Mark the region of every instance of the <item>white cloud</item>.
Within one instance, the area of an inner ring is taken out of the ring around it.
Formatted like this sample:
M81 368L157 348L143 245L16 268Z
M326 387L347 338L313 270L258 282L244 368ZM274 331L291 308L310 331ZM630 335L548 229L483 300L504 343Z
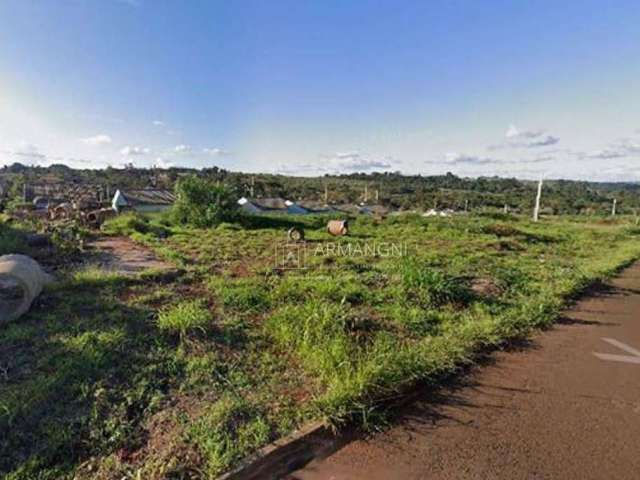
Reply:
M624 138L610 144L607 148L590 152L573 152L573 155L581 159L611 160L614 159L625 158L640 155L640 142L630 138Z
M173 162L167 161L161 157L157 157L155 161L156 166L163 169L167 169L171 168L175 165Z
M46 155L40 152L38 146L34 144L26 142L21 142L19 146L11 152L13 155L30 157L44 159L42 158L46 158Z
M535 148L549 146L557 144L560 140L559 137L548 134L543 130L521 130L514 125L510 125L505 134L506 142L501 144L495 145L488 147L489 150L496 150L506 148Z
M125 156L139 156L149 154L151 150L147 147L133 146L125 146L124 148L120 150L120 153Z
M323 155L323 163L317 167L321 171L337 173L369 172L379 170L390 170L392 166L388 158L374 159L354 151L355 152L339 152L329 155Z
M97 135L81 139L81 142L93 146L101 146L111 144L112 140L110 136L105 134L97 134Z
M37 145L23 141L16 147L12 149L1 150L0 153L4 153L16 157L15 161L22 163L26 161L30 161L33 163L41 164L47 161L47 155L46 155L40 151Z
M358 152L339 152L332 154L326 155L321 155L320 161L313 163L289 164L280 164L274 169L277 173L297 175L344 174L361 172L386 171L394 169L393 160L387 157L377 159L362 155Z
M190 153L192 150L191 146L183 144L181 144L174 147L174 149L175 153L182 154Z
M507 130L505 134L505 138L536 138L542 136L545 132L541 130L522 130L518 129L515 125L510 125Z
M622 158L626 156L625 152L613 149L604 149L587 153L583 153L579 154L579 157L584 158L592 159L607 160L619 158Z
M161 127L166 125L165 124L163 121L157 120L155 120L151 123L155 126Z
M549 154L533 157L529 157L514 159L505 159L464 153L452 152L447 152L442 160L431 161L425 162L428 164L454 166L464 165L471 166L484 166L488 165L499 166L515 166L527 164L543 163L555 160L555 157Z
M231 153L227 151L219 148L203 148L202 151L204 154L215 157L220 156L226 156L230 154Z
M445 158L442 163L449 165L469 164L478 165L483 165L504 163L504 161L498 159L486 157L482 157L478 156L454 152L450 152L445 154ZM439 163L437 162L429 162L432 163Z

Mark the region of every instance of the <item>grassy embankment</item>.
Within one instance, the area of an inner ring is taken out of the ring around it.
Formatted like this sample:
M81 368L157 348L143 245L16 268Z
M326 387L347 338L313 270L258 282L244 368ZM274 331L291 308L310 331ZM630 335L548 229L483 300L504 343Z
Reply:
M337 424L352 419L374 426L379 420L376 403L417 382L433 380L473 360L478 352L553 322L569 298L590 283L640 256L640 232L628 219L580 221L573 219L554 219L535 224L514 217L391 218L379 224L363 217L352 223L352 235L335 241L324 232L322 219L303 218L310 253L304 271L275 270L275 246L283 242L286 220L258 221L246 226L226 225L207 230L184 229L121 216L108 226L113 233L128 233L186 270L177 280L149 275L128 279L93 270L71 273L44 293L26 318L0 328L0 474L9 479L100 478L211 478L271 440L308 421L323 418ZM355 257L326 253L326 242L352 246ZM0 224L2 251L12 250L17 237ZM385 242L403 242L403 257L385 256ZM360 256L358 252L374 242L381 254Z

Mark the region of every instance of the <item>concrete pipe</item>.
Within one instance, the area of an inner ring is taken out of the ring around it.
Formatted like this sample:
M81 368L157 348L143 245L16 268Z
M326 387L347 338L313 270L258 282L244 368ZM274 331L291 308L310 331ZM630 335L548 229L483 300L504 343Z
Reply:
M38 263L29 256L15 254L0 256L0 324L17 319L29 310L33 301L41 293L43 286L52 280L50 276L44 272Z
M327 225L327 230L331 235L336 236L343 236L348 234L348 220L330 220Z

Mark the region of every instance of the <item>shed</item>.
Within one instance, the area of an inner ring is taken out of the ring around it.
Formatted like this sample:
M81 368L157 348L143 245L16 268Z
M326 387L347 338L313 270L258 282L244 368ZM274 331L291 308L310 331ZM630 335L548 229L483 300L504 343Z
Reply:
M112 203L113 209L119 212L123 210L130 209L140 212L157 212L166 210L172 206L175 201L175 196L170 190L152 189L144 189L140 190L117 190L113 198Z

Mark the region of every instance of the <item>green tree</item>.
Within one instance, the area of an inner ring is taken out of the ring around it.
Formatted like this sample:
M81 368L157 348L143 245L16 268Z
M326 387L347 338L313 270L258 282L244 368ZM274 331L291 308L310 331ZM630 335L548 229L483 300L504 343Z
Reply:
M194 175L190 175L179 180L175 185L176 201L172 209L172 215L175 221L185 224L189 224L201 228L215 226L222 222L236 220L238 215L238 206L233 191L224 185L211 180L200 178Z

